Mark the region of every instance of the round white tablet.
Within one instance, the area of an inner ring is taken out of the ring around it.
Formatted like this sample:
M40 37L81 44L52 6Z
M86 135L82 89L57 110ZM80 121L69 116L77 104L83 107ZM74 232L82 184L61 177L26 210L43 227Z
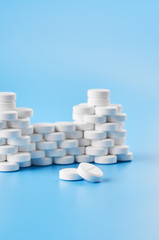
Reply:
M31 142L35 142L33 143L38 142L42 141L43 137L42 134L36 133L32 134L31 133L30 138Z
M12 92L0 92L0 102L7 103L12 102L16 100L16 93Z
M116 145L124 145L126 141L126 137L121 137L123 138L113 138L115 146Z
M78 140L74 139L67 139L69 140L64 140L60 142L58 142L58 147L63 148L73 148L78 147Z
M23 128L21 129L22 135L28 135L33 134L33 126L32 125L26 128Z
M56 131L63 132L74 131L75 129L75 124L72 122L58 122L54 123Z
M117 110L118 114L122 112L122 105L120 104L110 104L110 106L117 107Z
M95 129L101 131L116 131L117 130L117 126L116 123L104 123L102 124L97 124L95 125Z
M118 111L117 107L113 106L105 106L103 107L95 107L95 114L100 115L115 115L119 112Z
M80 139L79 140L79 146L90 146L91 144L91 140L90 139L82 138Z
M32 165L37 166L45 166L52 165L52 158L47 157L43 157L43 158L32 159L31 161Z
M114 155L119 154L127 154L129 151L129 147L126 145L115 145L114 147L110 148L109 149L109 153Z
M16 137L14 138L19 137L21 136L21 130L19 129L4 129L0 131L0 137L5 138L13 138Z
M18 171L19 169L19 164L15 163L7 162L1 162L0 165L0 171L7 172Z
M85 115L84 118L84 122L92 123L97 124L105 123L106 121L106 116L102 116L92 115Z
M94 124L92 123L76 122L73 123L76 125L76 129L79 130L94 130Z
M87 92L87 96L89 97L103 99L108 98L110 95L110 90L106 89L89 89Z
M65 135L66 139L79 139L83 137L83 132L78 130L79 131L75 131L65 132Z
M75 121L79 122L83 122L84 120L84 118L85 114L81 114L73 113L72 115L72 119Z
M46 154L47 157L61 157L66 155L66 149L57 148L57 149L50 150L46 150L45 154Z
M78 180L82 180L83 178L77 173L77 169L75 168L66 168L59 171L59 178L63 180L73 181Z
M87 155L83 154L85 155L79 155L75 156L75 162L80 163L85 162L90 163L88 162L93 162L93 156Z
M117 160L120 161L129 161L133 160L133 154L134 153L130 152L126 154L121 154L117 155Z
M18 113L18 118L29 118L33 116L33 109L29 108L16 108L16 110Z
M104 139L100 140L92 140L92 145L93 147L102 148L107 148L115 146L114 145L114 140L112 139Z
M0 102L0 111L8 111L12 110L10 111L15 110L16 104L15 102L4 103Z
M12 121L8 121L8 126L12 128L21 128L19 129L24 128L28 128L30 125L30 119L29 118L25 118L23 119L19 119Z
M73 113L82 114L94 114L94 107L91 106L86 103L82 103L84 104L78 104L80 105L73 106Z
M74 162L74 156L68 155L61 157L54 157L53 160L54 165L55 164L60 164L58 165L62 164L61 165L69 164L73 164Z
M44 134L44 139L48 141L61 141L65 139L65 133L63 132L52 132L54 133Z
M126 121L127 115L124 113L120 113L120 114L112 116L108 116L107 119L108 122L117 123L118 122L122 122Z
M97 156L106 155L108 154L108 148L100 148L88 146L87 148L86 146L85 152L86 150L86 154L93 156Z
M21 162L25 162L30 161L31 157L30 153L26 152L19 152L15 154L7 155L7 160L10 162L16 162L20 163Z
M88 163L80 163L78 167L77 171L80 176L86 180L93 182L97 182L101 181L102 175L103 177L103 172L101 171L102 170L92 164Z
M75 148L70 148L66 150L66 153L69 155L81 155L85 153L85 148L83 147L77 147Z
M18 138L11 138L7 139L7 143L10 145L21 146L30 144L30 136L22 136Z
M40 141L42 142L37 142L36 145L37 149L41 150L56 149L57 147L57 142L52 142L54 141L50 142L52 141Z
M98 107L107 106L110 104L110 99L109 98L105 99L90 98L88 98L88 103L89 105Z
M121 129L123 130L113 131L108 132L108 137L113 138L127 137L126 136L126 130L125 129Z
M16 111L0 111L0 120L8 121L12 121L16 120L18 116Z
M106 132L104 131L92 130L90 131L85 131L84 134L84 138L94 140L98 140L106 138Z
M19 167L22 168L30 167L31 165L31 160L23 162L21 162L19 163Z
M19 146L18 149L19 152L30 152L35 150L36 148L36 147L35 143L30 143L27 145Z
M94 162L100 164L112 164L117 163L117 156L113 155L107 155L105 156L95 156L94 158Z
M35 133L39 133L43 134L50 133L55 131L55 126L51 123L38 123L33 125Z
M35 150L29 153L31 153L31 159L42 158L46 157L45 156L45 151L39 150Z
M5 162L3 161L7 160L7 156L2 154L0 154L0 162Z
M0 138L0 146L7 144L6 143L6 139L4 138Z
M0 154L8 155L9 154L14 154L18 152L18 147L16 146L6 145L2 145L4 146L0 146Z

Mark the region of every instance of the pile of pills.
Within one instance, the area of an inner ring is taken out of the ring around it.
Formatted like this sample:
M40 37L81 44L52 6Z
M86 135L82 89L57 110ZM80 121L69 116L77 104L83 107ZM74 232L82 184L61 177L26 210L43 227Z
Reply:
M126 137L126 130L123 129L126 118L126 114L122 113L122 106L118 104L110 104L110 91L105 89L92 89L88 91L88 103L83 103L73 107L73 122L38 123L30 126L30 119L33 115L33 110L29 108L16 108L16 94L3 92L0 93L0 171L16 171L21 168L28 167L32 165L39 166L44 166L54 164L71 164L75 162L80 163L89 163L94 162L100 164L112 164L118 161L131 161L134 155L129 151L129 147L125 145ZM75 175L77 170L73 170L73 177L78 179L83 178L82 174ZM63 170L60 176L67 175L70 170ZM79 166L84 166L80 164Z

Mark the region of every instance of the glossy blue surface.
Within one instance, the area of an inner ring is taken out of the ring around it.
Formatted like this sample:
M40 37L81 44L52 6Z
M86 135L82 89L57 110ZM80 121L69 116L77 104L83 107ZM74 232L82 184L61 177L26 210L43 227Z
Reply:
M159 206L159 152L158 148L159 124L159 113L158 109L159 95L159 48L158 15L159 5L158 1L97 1L2 1L0 9L0 91L13 91L17 93L17 107L32 107L34 111L32 123L39 122L72 121L72 106L86 101L87 88L109 88L111 92L111 103L123 103L123 111L129 115L126 123L127 135L127 143L134 154L134 162L105 166L100 166L104 173L103 181L95 185L85 181L73 182L59 181L57 172L64 166L33 167L13 173L0 173L0 240L64 239L141 240L159 240Z

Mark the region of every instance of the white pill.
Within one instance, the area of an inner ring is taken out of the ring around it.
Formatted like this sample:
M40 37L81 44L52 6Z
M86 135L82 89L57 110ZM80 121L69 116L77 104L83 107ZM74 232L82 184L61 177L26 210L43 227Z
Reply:
M7 142L9 145L22 146L30 144L30 136L22 136L18 138L9 138L7 141Z
M36 145L37 149L41 150L56 149L57 147L57 142L52 142L54 141L50 142L52 141L40 141L42 142L37 142Z
M53 163L56 164L62 165L69 164L73 164L74 162L74 156L68 155L67 156L59 157L54 157L53 159Z
M0 120L8 121L12 121L16 120L18 116L16 111L0 111Z
M118 114L122 112L122 105L120 104L110 104L110 106L115 107L117 107L117 110Z
M113 106L105 106L103 107L95 107L95 114L100 115L115 115L119 112L118 111L117 107Z
M95 156L94 158L94 162L100 164L113 164L117 162L117 157L114 155L108 155L106 156Z
M93 130L91 131L85 131L84 134L84 138L94 140L98 140L106 138L106 132L104 131Z
M87 163L92 162L93 162L93 156L87 155L83 154L85 155L79 155L75 156L75 162L80 163L85 162L89 162Z
M36 148L36 147L35 143L30 143L27 145L19 146L18 149L19 152L30 152L35 150Z
M0 121L0 129L8 128L7 127L7 122L5 121Z
M54 133L44 134L44 139L48 141L61 141L65 139L65 133L61 132L52 132Z
M81 114L73 113L72 115L72 119L75 121L80 122L84 122L84 118L85 114Z
M97 124L105 123L106 121L106 116L102 116L92 115L85 115L84 118L84 122L92 123Z
M57 122L55 123L54 123L56 131L62 132L66 132L73 131L75 130L75 126L73 122Z
M73 106L73 113L82 114L94 114L94 107L91 106L86 103L82 103L84 104L78 104L80 105Z
M55 131L55 126L51 123L38 123L33 125L35 133L39 133L43 134L50 133Z
M83 147L78 147L76 148L70 148L66 150L66 153L69 155L81 155L85 153L85 148Z
M92 164L88 163L80 163L77 170L78 174L83 178L88 181L93 182L97 182L101 181L102 175L103 177L103 172L101 171L102 170Z
M70 140L66 140L59 142L58 143L58 147L63 148L73 148L78 147L78 140L74 139L76 140L72 139L68 139Z
M32 159L31 161L32 165L37 166L45 166L52 165L52 158L46 157L42 157L44 158L40 158Z
M26 152L17 152L19 153L8 155L7 156L7 160L10 162L17 162L17 163L30 161L31 160L31 156L30 153Z
M6 143L6 139L4 138L0 138L0 146L7 144Z
M97 156L106 155L108 154L108 148L100 148L88 146L87 148L86 146L85 152L86 150L86 154L93 156Z
M120 161L129 161L133 160L133 154L134 153L130 152L126 154L118 154L117 156L117 160Z
M21 130L19 129L4 129L0 131L0 137L5 138L13 138L16 137L14 138L19 137L21 136Z
M10 92L0 92L0 102L7 103L12 102L16 100L16 93Z
M14 102L4 103L0 102L0 111L10 111L15 110L16 106L16 103Z
M105 99L90 98L88 98L88 103L89 105L98 107L107 106L110 104L110 99L109 98Z
M16 108L16 110L18 113L18 118L29 118L33 116L33 109L29 108Z
M22 135L28 135L33 134L33 126L32 125L26 128L23 128L21 129Z
M0 165L0 171L6 172L17 171L19 170L19 164L15 163L7 162L1 162Z
M30 167L31 165L31 160L29 161L21 162L19 163L19 167L22 168Z
M76 124L76 129L79 130L85 130L83 131L88 130L94 130L94 124L92 123L78 122L74 122L75 126Z
M31 142L35 142L33 143L38 142L42 141L43 137L42 134L36 133L31 135L30 134L30 138Z
M8 121L8 126L12 128L21 128L19 129L24 128L28 128L30 125L30 119L26 118L22 119L18 119L13 121Z
M117 130L121 130L124 126L125 122L118 122L117 124L116 122L117 128Z
M108 116L107 119L108 122L110 122L114 123L126 121L127 115L124 113L123 113L116 115L112 116Z
M65 135L66 139L79 139L83 137L83 132L81 131L73 131L69 132L65 132Z
M126 136L126 130L125 129L121 129L123 130L113 131L108 132L108 137L113 138L127 137Z
M57 148L57 149L50 150L46 150L45 154L46 154L47 157L61 157L66 155L66 149Z
M78 180L82 180L83 178L77 173L77 169L75 168L67 168L63 169L59 171L59 178L63 180L74 181Z
M111 148L109 148L109 154L114 154L112 155L121 154L127 154L129 150L129 147L126 145L117 145Z
M97 124L95 125L95 129L101 131L116 131L117 130L117 126L116 123L104 123L102 124Z
M91 140L89 139L82 138L80 139L79 140L79 146L90 146L91 144Z
M39 150L34 150L36 151L32 151L31 154L31 159L42 158L46 157L45 156L45 151Z
M3 162L7 160L7 156L2 154L0 154L0 162Z
M18 147L16 146L6 145L2 145L4 146L0 146L0 154L4 154L4 155L17 153L18 151Z
M126 138L124 137L122 138L113 138L115 146L116 145L124 145L126 141Z
M87 96L89 97L103 99L108 98L110 95L110 90L106 89L89 89L87 92Z
M104 139L100 140L92 140L92 145L93 147L102 148L107 148L115 146L114 145L114 140L112 139Z

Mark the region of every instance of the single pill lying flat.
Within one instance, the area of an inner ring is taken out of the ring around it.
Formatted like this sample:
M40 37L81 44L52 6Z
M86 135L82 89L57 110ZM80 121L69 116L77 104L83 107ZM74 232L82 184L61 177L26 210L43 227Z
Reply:
M129 151L129 147L126 145L116 145L113 147L109 148L109 154L115 155L120 154L127 154Z
M119 112L118 111L117 107L113 106L105 106L103 107L95 107L95 114L100 115L115 115Z
M59 178L63 180L71 181L82 180L83 178L77 173L77 169L75 168L66 168L59 171Z
M65 132L74 131L75 129L76 128L74 123L72 122L58 122L54 123L54 124L56 131L63 132Z
M88 181L93 182L97 182L101 181L102 175L103 177L103 172L101 171L102 170L92 164L88 163L80 163L77 170L78 174L83 178Z
M47 157L61 157L66 155L66 149L57 148L57 149L50 150L46 150L45 152Z
M90 98L90 96L88 99L88 103L89 105L98 107L107 106L110 104L110 99L109 98L105 99Z
M6 145L2 145L4 146L0 146L0 154L8 155L9 154L14 154L18 152L18 147L16 146Z
M94 162L98 164L113 164L117 163L117 156L113 155L107 155L105 156L95 156L94 158Z
M87 148L86 146L85 152L86 150L86 154L93 156L97 156L106 155L108 154L108 148L100 148L89 146Z
M89 97L103 99L108 98L110 95L110 90L106 89L89 89L87 92L87 96Z
M107 118L108 122L117 123L118 122L122 122L126 121L127 117L128 116L124 113L120 113L120 114L112 116L108 116Z
M9 145L22 146L30 144L30 136L22 136L18 138L9 138L7 141L7 142Z
M16 138L17 136L17 138L21 136L21 130L19 129L4 129L0 131L0 137L5 138Z
M80 139L79 140L79 146L90 146L91 144L91 140L90 139L82 138Z
M79 139L83 137L83 132L78 130L79 131L75 131L65 132L65 135L66 139Z
M109 138L115 138L126 137L126 130L124 129L116 131L109 131L108 134L107 134Z
M85 153L85 148L83 147L75 147L77 148L72 148L66 149L66 153L69 155L81 155Z
M18 149L19 152L30 152L35 150L36 148L36 144L34 143L30 143L27 145L19 146Z
M88 162L93 162L93 156L82 154L84 155L79 155L75 156L75 162L80 163L85 162L90 163Z
M114 145L114 140L112 139L107 138L109 139L96 140L92 140L92 147L103 148L107 148L115 146Z
M34 143L42 141L43 137L42 134L36 133L32 134L30 136L31 143L32 142Z
M101 131L116 131L117 130L117 126L116 123L104 123L102 124L97 124L95 125L95 129Z
M106 138L106 132L104 131L94 130L90 130L92 131L85 131L84 134L84 138L94 140L98 140Z
M26 128L21 128L22 135L28 135L33 134L33 126L32 125Z
M26 152L17 152L19 153L7 155L7 160L10 162L18 162L16 163L26 162L31 160L31 156L30 153Z
M117 155L117 161L129 161L133 160L133 154L134 153L130 152L126 154L121 154Z
M23 118L12 121L8 121L8 126L11 128L19 128L17 129L21 128L19 129L24 128L28 128L30 125L30 119L28 118L24 118L22 119Z
M16 93L12 92L0 92L0 102L7 103L12 102L16 100Z
M1 111L0 114L0 120L9 121L13 121L17 119L18 115L16 111Z
M45 166L52 165L52 158L47 157L43 157L43 158L32 159L31 161L32 165L37 166Z
M33 109L29 108L16 108L16 110L18 113L18 118L29 118L33 116Z
M45 156L45 151L39 150L35 150L29 153L31 153L31 159L42 158L46 157Z
M51 141L40 141L42 142L37 142L36 145L37 149L41 150L56 149L57 147L57 142L53 141L55 142Z
M0 111L10 111L15 110L16 106L16 103L15 102L5 103L0 102Z
M1 162L0 165L0 171L4 172L8 172L17 171L19 170L19 164L15 163L7 162Z
M69 140L64 140L60 142L58 142L58 147L61 148L74 148L78 147L78 140L74 139L67 139Z
M106 116L91 115L85 115L84 118L84 122L92 123L97 124L105 123L106 121Z
M50 123L38 123L33 125L35 133L39 133L44 134L50 133L55 131L55 127L54 124Z
M73 113L82 114L94 114L94 107L91 106L86 103L82 103L84 104L78 104L80 105L73 106Z
M54 157L53 159L53 163L56 164L62 165L69 164L73 164L74 162L74 156L68 155L61 157Z
M44 134L44 139L48 141L61 141L65 139L65 133L63 132L52 132L54 133Z

